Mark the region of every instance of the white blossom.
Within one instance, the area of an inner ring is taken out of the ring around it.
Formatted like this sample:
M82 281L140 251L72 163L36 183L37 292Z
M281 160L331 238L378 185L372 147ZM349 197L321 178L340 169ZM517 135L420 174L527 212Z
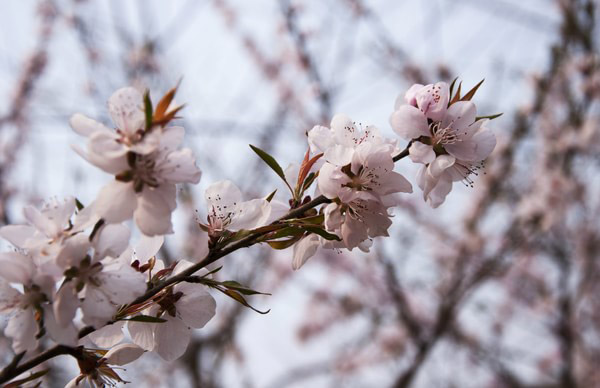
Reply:
M195 164L195 158L190 148L178 148L183 139L184 131L182 127L162 127L158 125L148 129L144 127L143 101L140 93L131 88L125 88L116 92L109 101L109 111L118 130L113 131L94 121L79 114L74 115L71 120L71 125L76 132L88 138L87 152L75 147L78 153L91 163L111 174L115 175L116 179L105 186L99 194L94 208L97 215L110 223L120 223L133 217L139 229L145 234L151 236L172 233L171 213L176 207L176 184L185 183L199 183L201 173Z
M166 320L166 322L158 323L147 323L131 321L127 325L133 342L145 350L153 351L166 361L173 361L183 355L189 343L192 333L192 328L202 328L215 315L216 303L214 299L207 291L205 286L183 282L166 289L155 305L143 312L147 315L155 316ZM183 260L178 263L173 272L177 274L193 264Z
M475 104L470 101L459 101L447 106L449 97L448 87L444 82L433 85L413 85L405 95L404 99L407 104L402 105L399 98L390 120L393 129L403 138L412 142L409 151L409 157L413 162L423 164L417 175L417 183L423 191L424 198L433 208L443 203L446 196L452 189L452 182L463 181L472 186L471 176L481 167L481 162L489 156L496 144L495 136L485 125L488 120L478 119Z
M238 187L232 182L227 180L212 183L205 191L205 197L208 207L208 224L209 234L219 233L225 230L236 231L243 229L253 229L267 224L270 218L271 212L271 205L266 199L254 199L247 201L242 201L242 194Z

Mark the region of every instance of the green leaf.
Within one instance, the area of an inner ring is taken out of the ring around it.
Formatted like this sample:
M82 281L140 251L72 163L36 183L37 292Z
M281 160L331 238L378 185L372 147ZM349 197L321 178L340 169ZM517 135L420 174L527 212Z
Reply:
M483 119L487 119L492 120L497 118L503 115L503 113L499 113L497 114L485 116L477 116L475 120L476 121Z
M22 379L13 381L8 384L3 387L5 388L16 388L21 386L26 383L34 380L44 376L45 375L49 372L49 369L45 369L38 372L34 373L27 377Z
M217 268L203 275L202 274L202 278L205 278L211 275L220 271L223 267L224 266L221 266Z
M302 191L303 194L312 184L318 176L318 172L316 173L313 172L308 175L303 184Z
M153 116L153 107L152 102L150 97L150 93L148 89L146 89L144 93L143 99L144 103L145 123L145 127L146 131L150 130L152 126Z
M261 311L251 306L241 294L236 291L229 289L225 290L222 290L223 293L235 300L246 307L247 307L261 314L266 314L270 312L270 309L266 311Z
M293 226L287 226L285 227L280 229L270 234L265 237L265 240L273 240L286 237L300 235L304 233L302 230L297 227Z
M456 77L451 83L449 89L449 96L452 96L453 91L455 84L459 77Z
M147 323L161 323L166 322L166 320L161 318L145 315L138 315L128 318L122 318L119 320L124 321L144 322Z
M271 201L276 193L277 191L277 189L275 189L272 193L267 196L266 199L267 202L271 202Z
M457 102L460 100L460 96L462 84L462 82L460 82L456 93L454 97L450 96L451 98L451 99L448 105L449 106L456 102Z
M284 220L283 222L300 227L305 224L321 225L324 221L324 214L318 214L318 215L302 218L296 218ZM301 224L299 225L296 224Z
M229 289L231 289L239 292L245 295L254 295L258 294L263 295L270 295L272 294L257 291L242 285L236 281L224 281L219 284Z
M336 235L328 232L318 226L308 225L303 225L302 228L312 233L318 234L320 236L326 239L326 240L330 240L341 241L341 239Z
M252 150L276 173L286 184L292 193L293 195L293 191L285 177L284 171L274 158L266 152L257 147L253 146L254 145L249 145Z
M476 85L459 100L462 101L470 101L473 97L480 86L481 86L485 79L483 79Z
M75 202L77 210L80 211L84 208L84 205L76 198L75 197Z
M301 234L289 239L276 241L267 241L267 245L268 243L273 249L280 250L286 249L290 247L302 238L303 234Z
M91 242L100 229L104 224L106 222L102 218L98 220L94 226L91 233L90 232L89 241Z

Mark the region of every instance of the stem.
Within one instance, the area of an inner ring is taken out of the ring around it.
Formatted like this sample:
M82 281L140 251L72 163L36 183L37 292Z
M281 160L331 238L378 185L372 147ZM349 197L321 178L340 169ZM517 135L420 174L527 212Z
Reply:
M182 272L163 281L127 305L127 307L145 302L167 287L183 281L194 273L236 250L254 245L258 239L269 232L257 232L221 249L211 251L200 261ZM20 366L9 364L0 372L0 384L5 383L17 376L56 356L69 354L77 359L79 353L76 348L69 347L64 345L56 345L28 361ZM303 215L306 211L326 203L331 203L330 199L321 195L316 198L303 205L291 210L285 215L272 223L272 225L277 224L281 221L292 218L297 218ZM93 326L86 326L79 332L78 337L82 338L96 330ZM399 154L393 157L394 162L395 162L409 155L408 149L410 144ZM107 325L117 322L113 320L106 323Z
M0 372L0 385L12 379L44 362L61 355L70 355L77 359L81 358L81 348L75 348L63 345L57 345L41 353L37 356L24 363L19 366L13 365L9 365ZM12 366L12 368L8 367Z

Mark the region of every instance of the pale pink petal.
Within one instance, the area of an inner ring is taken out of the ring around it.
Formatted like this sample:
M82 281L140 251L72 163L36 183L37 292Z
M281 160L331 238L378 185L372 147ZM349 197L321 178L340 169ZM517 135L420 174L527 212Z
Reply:
M311 258L316 252L319 246L320 246L318 236L314 234L312 234L303 238L293 246L293 257L292 266L293 270L297 270L303 266L309 258Z
M356 128L352 120L347 116L343 114L336 114L332 119L330 124L336 143L343 146L352 148L356 145L355 140L357 136L356 132Z
M469 137L469 132L472 132L477 129L480 125L470 126L475 123L476 115L477 114L475 104L470 101L460 101L451 105L448 109L442 121L441 128L451 127L456 131L460 137Z
M368 238L367 229L365 224L353 218L348 215L346 215L344 222L341 227L342 240L345 246L350 250L358 246L360 243Z
M106 256L117 257L128 247L130 236L130 229L121 224L109 224L102 227L100 231L96 235L93 242L95 250L95 256L98 258L102 258Z
M74 317L77 309L80 303L75 290L74 281L68 281L58 291L55 297L52 305L53 309L53 314L55 317L57 324L64 327L72 323Z
M74 131L78 134L82 136L89 137L94 133L99 131L112 132L111 130L102 124L82 114L77 113L70 117L69 121L70 125Z
M164 236L156 236L150 237L142 234L135 248L135 255L138 260L142 263L146 262L152 257L156 255L162 246L164 242Z
M411 183L402 175L398 173L392 171L387 174L381 185L378 189L378 193L381 195L385 195L398 192L411 193L413 191Z
M124 337L123 329L125 322L121 321L103 327L98 329L87 336L94 344L100 347L105 348L109 348L117 344L122 341Z
M85 297L81 305L81 307L83 314L83 321L87 324L97 327L103 327L113 316L116 313L118 306L110 302L108 296L100 288L92 286L88 284L85 289Z
M65 240L56 255L55 261L58 266L64 270L72 266L78 266L80 263L86 256L91 245L89 241L89 237L81 233L79 233Z
M181 283L175 287L175 292L183 292L183 295L176 304L177 313L181 319L185 324L194 328L200 328L204 327L206 323L212 319L216 311L216 303L214 299L206 290L204 286L190 283Z
M26 242L29 238L33 236L36 230L34 227L27 225L7 225L0 228L0 236L8 241L15 246L21 248L25 246Z
M119 223L131 218L137 205L138 200L135 192L133 188L133 184L114 180L103 187L98 196L95 202L94 210L99 216L103 218L109 223Z
M140 347L133 344L122 344L114 347L108 351L104 357L108 362L109 364L122 366L130 363L138 359L146 351Z
M140 92L131 87L126 87L118 90L111 96L108 102L108 109L113 121L118 129L119 129L128 135L134 135L139 129L143 129L145 121L145 117L143 109L143 98Z
M10 286L8 282L1 278L0 279L0 313L7 313L16 308L19 304L22 298L22 294L14 288Z
M41 212L33 206L26 206L23 210L24 215L28 222L38 230L46 236L50 238L54 238L61 230L53 221L49 219Z
M454 165L456 159L450 155L440 155L430 164L428 168L428 172L432 177L436 178L440 176L444 171Z
M325 221L324 219L324 224L327 230L331 232L335 231L340 228L344 220L340 210L340 205L335 203L331 203L326 205L324 211Z
M436 156L432 146L416 141L409 147L409 156L411 160L415 163L421 163L426 164L430 163L434 160Z
M181 149L170 152L167 158L161 164L156 166L155 171L156 174L166 181L174 184L181 183L192 183L196 184L200 181L201 175L200 169L196 166L195 157L192 150L188 148Z
M183 127L177 126L171 126L163 129L160 138L160 146L161 150L174 150L183 142L185 131Z
M482 128L473 135L472 140L476 142L477 146L472 161L478 161L486 159L491 153L494 149L496 145L496 138L493 132L486 128Z
M407 91L403 97L406 104L411 105L416 107L417 105L417 99L416 101L417 93L420 91L424 88L424 85L420 84L416 83L418 84L413 84ZM395 109L397 110L398 108L401 104L402 103L401 96L399 96L396 103Z
M134 217L136 224L142 233L148 236L163 235L173 233L171 218L171 210L170 205L164 198L160 190L146 187L143 191L142 194L138 199L138 205L134 213Z
M115 163L112 161L124 159L127 152L128 152L128 148L121 143L117 134L113 132L95 132L90 137L88 143L88 153L91 155L95 155L97 159L105 159L107 163Z
M30 257L24 255L16 252L5 252L0 254L0 276L9 282L18 283L25 285L29 285L34 274L35 267Z
M232 182L228 180L213 182L205 191L205 197L210 213L214 214L218 217L226 217L229 212L238 204L242 202L242 194L238 187Z
M145 275L137 271L129 265L129 261L108 258L102 262L104 266L103 271L95 276L96 283L100 283L101 290L112 304L117 305L128 303L145 292L146 288L146 279Z
M471 137L472 138L451 144L444 145L445 150L451 155L458 159L465 160L473 160L476 156L477 144L475 140Z
M132 340L135 344L148 351L152 351L155 346L154 334L155 326L159 324L155 323L147 323L141 322L129 321L127 323L127 327Z
M228 227L229 230L254 229L266 225L271 211L271 206L269 202L263 199L253 199L255 200L246 201L239 204L235 207L234 214L232 214L232 220Z
M443 82L439 82L435 84L426 85L416 92L415 97L416 105L426 117L431 119L434 121L441 121L446 112L449 99L449 87L447 83Z
M312 153L322 153L330 147L334 145L335 143L332 130L324 126L316 125L308 133L308 142Z
M44 326L47 331L49 336L58 344L70 346L75 346L78 342L78 332L72 322L70 322L63 326L56 321L53 311L52 306L48 305L44 305Z
M331 164L338 166L344 166L351 163L354 152L353 148L342 145L337 144L330 147L326 150L322 159L326 161Z
M161 140L161 136L160 132L156 130L146 134L142 139L129 146L128 149L129 151L134 152L141 155L147 155L157 150L160 146Z
M452 182L448 178L444 176L438 180L436 185L430 192L428 196L427 201L434 209L441 205L452 188Z
M191 328L185 324L182 320L167 315L162 317L168 320L166 322L157 324L155 331L156 351L165 361L173 361L182 356L187 348L191 337Z
M393 112L390 118L390 123L394 131L402 138L406 140L410 140L418 138L421 136L431 136L426 117L418 108L408 105L403 105Z
M325 163L322 167L317 178L319 189L324 196L331 199L335 198L339 196L342 185L350 181L349 177L341 171L341 169L329 163Z
M36 349L37 345L37 340L35 337L37 331L37 327L32 308L25 309L27 310L19 309L14 316L10 318L4 332L6 336L12 339L12 347L16 354L23 351Z
M117 174L126 170L129 168L125 155L114 158L108 158L104 155L99 155L93 152L87 152L77 145L71 145L71 148L79 155L84 159L90 163L98 167L104 171L111 174Z

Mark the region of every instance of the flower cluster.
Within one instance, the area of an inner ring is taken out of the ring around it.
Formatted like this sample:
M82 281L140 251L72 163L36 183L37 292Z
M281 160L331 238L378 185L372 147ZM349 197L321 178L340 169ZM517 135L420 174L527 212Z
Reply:
M86 149L74 146L75 151L89 162L114 177L85 208L76 198L52 199L41 210L29 205L23 210L27 224L0 227L0 236L15 246L13 251L0 254L0 313L11 316L5 330L16 353L36 350L39 340L49 338L77 359L81 372L67 386L106 386L123 382L110 365L124 365L140 357L147 350L171 362L184 354L194 329L203 328L216 313L216 304L208 289L217 290L259 313L244 298L249 295L262 294L233 281L220 281L212 277L220 268L209 272L202 268L235 250L263 242L276 250L293 247L292 267L297 270L320 249L359 249L368 253L374 238L388 236L395 206L399 206L402 193L412 193L412 184L394 169L395 162L406 156L422 166L416 180L427 202L435 208L443 202L456 180L472 184L472 176L494 149L495 137L485 125L492 116L478 118L472 98L479 85L463 96L452 94L452 87L442 82L430 85L414 85L398 101L390 120L393 129L409 144L402 151L396 139L385 138L375 126L358 124L343 114L334 115L329 127L316 126L307 132L308 149L301 164L282 169L274 157L252 145L252 149L283 180L290 193L287 203L274 199L277 190L258 198L244 200L240 189L230 181L216 181L205 191L206 221L198 224L208 235L208 254L199 262L182 260L166 264L156 258L167 234L173 233L171 215L176 207L176 184L199 182L201 174L190 148L180 148L185 132L182 127L169 125L181 108L173 105L176 88L170 90L154 108L149 96L129 87L116 91L107 102L114 130L79 113L69 120L74 131L88 139ZM0 383L17 368L19 359L0 375ZM140 233L132 233L124 223L132 219ZM130 236L140 235L134 248Z
M469 185L473 183L471 176L476 173L482 166L481 162L489 156L496 144L495 136L485 125L489 119L477 116L476 106L470 100L481 83L460 99L458 92L450 101L450 87L444 82L424 86L419 84L413 85L404 95L404 99L398 98L395 109L390 119L391 126L402 138L411 142L409 150L411 161L423 164L417 176L417 183L423 191L424 198L433 208L441 205L452 188L452 182L463 181Z

